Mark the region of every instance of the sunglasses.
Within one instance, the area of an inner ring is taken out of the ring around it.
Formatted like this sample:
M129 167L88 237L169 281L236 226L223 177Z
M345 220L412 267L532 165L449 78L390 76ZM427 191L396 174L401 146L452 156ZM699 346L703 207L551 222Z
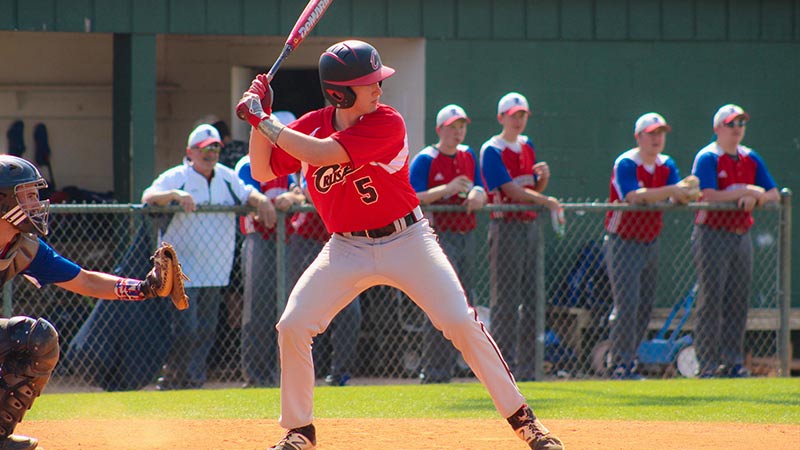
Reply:
M199 148L195 147L194 149L199 150L202 152L208 152L210 151L216 153L220 153L223 147L219 144L212 144L203 148Z
M729 128L740 127L744 127L748 124L747 120L743 119L738 119L724 124L724 126Z

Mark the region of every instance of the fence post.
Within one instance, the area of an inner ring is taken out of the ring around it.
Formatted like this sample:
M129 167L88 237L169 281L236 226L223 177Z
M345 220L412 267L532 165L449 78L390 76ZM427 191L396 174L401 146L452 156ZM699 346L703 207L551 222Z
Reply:
M539 221L539 225L536 229L538 243L535 254L536 262L535 284L536 288L535 293L535 328L536 336L535 347L534 376L536 380L542 380L544 375L543 367L545 348L546 306L545 295L546 291L545 276L545 252L544 229L546 222L539 219L544 215L540 213L536 220Z
M13 280L8 280L4 285L2 290L3 304L3 316L1 317L9 318L13 316Z
M287 300L287 292L286 279L287 275L286 260L286 230L285 217L287 212L281 211L277 211L276 236L276 266L275 277L277 298L278 318L283 313Z
M791 201L792 191L784 187L781 191L780 228L780 238L779 281L780 297L779 301L780 309L780 325L778 343L778 350L780 362L780 374L784 377L790 377L790 348L791 344L790 339L791 287Z

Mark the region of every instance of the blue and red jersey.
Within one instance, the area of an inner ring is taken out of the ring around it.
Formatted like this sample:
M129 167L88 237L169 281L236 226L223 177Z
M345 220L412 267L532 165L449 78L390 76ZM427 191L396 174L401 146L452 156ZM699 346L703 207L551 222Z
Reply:
M274 203L275 198L281 194L288 192L290 184L290 180L288 176L282 176L265 183L261 183L253 178L251 173L249 156L244 156L236 165L235 169L238 176L242 179L245 184L250 185L256 188ZM276 227L266 228L262 223L255 221L251 215L247 215L239 217L240 228L241 232L245 234L256 232L261 233L264 239L273 239L276 231ZM291 217L287 215L286 222L287 238L291 233L292 229L291 222Z
M692 171L700 180L700 189L730 190L738 188L744 185L757 185L768 191L776 187L775 182L762 159L756 152L745 146L739 145L735 156L727 154L717 143L713 142L699 151L695 158ZM703 224L714 229L723 229L740 234L748 231L754 222L752 215L749 211L711 211L704 210L696 212L695 224Z
M496 135L484 143L481 149L481 169L483 178L489 197L489 204L513 204L517 203L504 194L500 187L505 183L513 182L524 188L534 190L537 180L533 167L536 163L536 153L532 142L526 135L519 135L516 143L509 143ZM508 221L533 221L538 214L533 211L522 211L520 212L492 212L492 218L504 218Z
M441 185L445 185L455 178L462 175L467 176L475 186L483 187L480 171L476 156L471 148L465 145L458 145L455 155L446 155L442 153L434 146L425 147L415 156L410 165L410 182L416 192L423 192ZM476 219L474 214L463 212L439 212L432 215L431 223L438 231L467 232L473 230L476 226ZM462 204L465 200L457 195L452 195L438 200L434 204Z
M380 103L376 111L363 115L356 124L344 130L338 131L333 128L333 116L335 108L331 106L310 112L291 124L291 128L305 134L319 138L329 137L337 141L344 149L350 158L350 162L319 167L300 161L277 146L273 147L270 162L271 170L278 176L290 174L300 170L309 182L309 194L329 233L359 231L382 227L406 215L420 204L409 182L408 158L409 154L405 123L401 115L389 106Z
M671 157L661 154L657 156L655 163L651 166L646 164L641 160L638 148L634 148L622 153L615 161L610 182L610 192L609 199L611 203L623 202L627 194L641 188L657 188L678 183L680 179L678 168ZM606 230L624 239L642 242L651 242L658 237L663 225L663 211L629 211L613 210L607 212L605 222Z

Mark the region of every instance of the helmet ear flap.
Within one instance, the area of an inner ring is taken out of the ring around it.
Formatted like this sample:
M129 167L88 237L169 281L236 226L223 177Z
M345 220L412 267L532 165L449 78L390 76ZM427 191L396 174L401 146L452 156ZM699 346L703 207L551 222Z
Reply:
M323 83L323 94L328 101L336 108L345 109L352 107L354 105L356 97L355 92L348 86L340 86L327 83Z

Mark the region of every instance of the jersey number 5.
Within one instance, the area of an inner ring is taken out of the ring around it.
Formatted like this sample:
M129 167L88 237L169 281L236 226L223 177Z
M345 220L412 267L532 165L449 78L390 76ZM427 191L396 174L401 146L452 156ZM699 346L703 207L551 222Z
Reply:
M370 204L376 202L378 199L378 194L375 188L371 185L372 181L370 177L366 177L353 181L358 191L361 196L361 201L366 204Z

